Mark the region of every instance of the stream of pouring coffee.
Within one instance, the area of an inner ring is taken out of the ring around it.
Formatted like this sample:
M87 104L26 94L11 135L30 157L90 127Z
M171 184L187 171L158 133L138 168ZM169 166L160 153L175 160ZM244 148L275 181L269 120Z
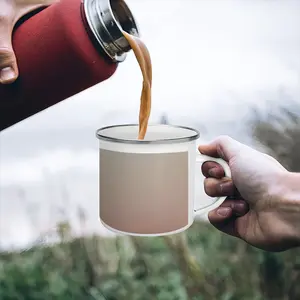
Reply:
M150 54L145 44L138 38L127 33L127 32L123 31L124 36L130 45L132 49L139 64L142 73L143 79L143 84L140 103L139 122L139 130L138 139L143 140L147 131L149 116L150 118L151 106L151 99L152 77L152 66Z

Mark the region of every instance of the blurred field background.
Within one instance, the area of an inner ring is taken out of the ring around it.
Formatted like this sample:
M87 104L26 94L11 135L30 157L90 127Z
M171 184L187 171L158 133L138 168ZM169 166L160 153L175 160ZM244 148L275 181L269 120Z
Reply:
M74 299L107 300L149 300L153 299L164 300L200 300L204 299L237 300L243 299L272 300L300 300L300 250L296 249L278 254L261 251L250 246L241 241L218 232L210 225L202 221L197 221L186 232L166 237L143 238L122 236L112 237L105 237L98 235L83 235L74 237L69 223L65 221L57 224L55 233L56 241L46 245L42 244L48 237L43 235L36 245L25 251L4 252L0 253L0 299L23 300L53 299L57 300ZM254 111L253 126L254 139L271 154L281 161L291 171L300 172L300 107L295 112L280 106L278 114L263 116ZM77 216L83 232L85 228L85 213L79 209Z
M297 249L278 254L266 253L218 232L209 223L198 220L184 233L164 238L135 238L115 236L101 226L98 219L98 145L94 134L96 129L105 125L137 122L141 76L131 53L111 79L34 116L0 133L0 300L53 300L153 300L300 300L300 253ZM211 0L127 0L139 22L142 34L151 52L154 70L152 123L165 122L195 127L201 131L199 143L224 133L274 156L291 171L300 171L300 1L294 0Z

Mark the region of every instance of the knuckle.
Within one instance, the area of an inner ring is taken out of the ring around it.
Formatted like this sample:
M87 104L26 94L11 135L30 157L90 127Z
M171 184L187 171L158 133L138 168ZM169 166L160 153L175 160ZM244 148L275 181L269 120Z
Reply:
M1 12L0 10L0 22L2 28L4 23L5 24L8 23L10 19L9 14L5 11Z
M221 135L217 138L218 142L222 143L226 143L231 140L231 137L227 135Z
M1 42L0 45L0 67L11 66L15 61L15 55L13 50L9 47L6 47L2 46L1 48Z
M0 46L0 57L3 58L9 58L13 56L13 51L8 47L2 46L4 47Z
M10 67L14 65L15 63L15 61L14 56L10 55L1 55L1 51L0 53L0 68Z

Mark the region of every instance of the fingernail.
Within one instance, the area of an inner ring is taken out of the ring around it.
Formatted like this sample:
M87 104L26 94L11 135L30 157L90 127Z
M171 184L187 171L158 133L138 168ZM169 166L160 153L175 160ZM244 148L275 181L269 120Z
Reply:
M248 208L246 203L234 203L232 207L232 209L235 214L235 215L240 216L241 216L247 213L248 212Z
M217 214L223 217L225 217L229 216L231 212L231 208L227 207L221 207L217 209Z
M223 194L227 195L231 193L232 189L232 184L230 180L229 182L221 183L220 186L220 192Z
M216 168L212 168L208 170L208 172L209 176L214 177L216 177L217 173L216 175Z
M14 70L10 67L5 67L7 68L3 68L0 72L0 81L2 82L6 82L14 79L15 78L15 74Z
M237 202L238 203L234 203L232 206L234 207L231 207L235 210L239 210L240 211L245 209L246 205L247 204L243 203Z

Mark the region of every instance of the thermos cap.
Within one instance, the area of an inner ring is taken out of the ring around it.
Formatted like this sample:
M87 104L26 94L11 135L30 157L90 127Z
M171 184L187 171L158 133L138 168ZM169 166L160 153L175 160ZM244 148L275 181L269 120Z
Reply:
M135 19L126 3L122 0L83 0L85 18L96 40L110 58L115 62L121 62L125 60L127 52L131 50L130 46L123 34L122 29L131 35L139 37L139 31Z

